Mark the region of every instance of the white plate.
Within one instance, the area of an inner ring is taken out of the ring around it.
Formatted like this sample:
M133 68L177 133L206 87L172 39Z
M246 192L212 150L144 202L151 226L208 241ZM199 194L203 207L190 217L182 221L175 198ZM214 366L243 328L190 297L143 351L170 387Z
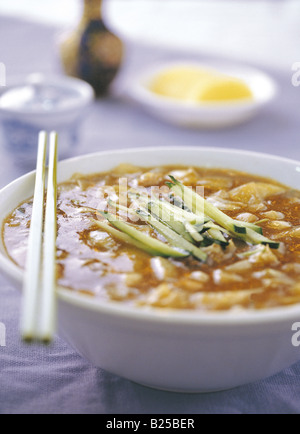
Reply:
M264 106L272 101L276 97L278 90L277 84L270 76L254 68L238 66L224 63L176 62L159 64L136 77L134 81L129 87L128 95L131 99L144 108L147 112L156 117L173 124L193 128L216 128L227 127L240 124L254 117ZM194 67L204 69L215 69L219 72L244 80L246 84L250 87L254 96L253 101L249 101L213 103L205 103L182 102L178 100L157 95L149 89L149 85L155 76L161 72L167 69L182 66Z

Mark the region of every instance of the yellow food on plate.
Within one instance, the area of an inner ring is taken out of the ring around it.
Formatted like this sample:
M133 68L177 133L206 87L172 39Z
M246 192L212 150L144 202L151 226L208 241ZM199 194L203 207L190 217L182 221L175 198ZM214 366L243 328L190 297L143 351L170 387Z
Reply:
M158 95L183 101L190 102L207 103L230 102L253 99L253 94L247 83L238 78L223 74L215 70L207 70L194 67L175 67L164 71L158 74L150 84L150 90Z

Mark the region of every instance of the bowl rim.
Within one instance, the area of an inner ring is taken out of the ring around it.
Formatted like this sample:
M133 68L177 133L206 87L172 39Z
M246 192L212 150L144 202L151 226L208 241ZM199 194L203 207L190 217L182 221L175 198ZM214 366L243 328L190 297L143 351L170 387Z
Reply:
M156 106L162 109L175 109L188 110L199 113L205 113L216 112L219 110L229 109L234 110L258 108L267 104L275 98L279 92L279 87L275 79L267 73L255 67L245 65L227 61L206 61L188 60L179 60L160 62L150 68L145 69L138 74L136 82L129 87L128 95L137 102L151 106ZM213 102L204 104L187 101L181 101L174 98L162 96L156 94L147 88L147 84L155 75L164 70L173 67L188 66L193 66L199 68L204 68L213 70L217 69L229 74L230 70L237 72L242 72L247 75L254 75L265 81L269 87L267 95L260 99L254 97L253 100L246 100L226 102Z
M300 303L296 305L271 308L260 310L241 310L213 312L203 312L187 310L174 310L145 307L129 306L119 302L102 300L58 286L58 299L72 306L100 314L107 315L113 318L120 318L147 323L157 324L182 325L219 327L241 326L272 324L300 321ZM300 161L295 160L270 154L229 148L205 147L161 146L163 147L131 148L122 150L122 155L126 156L134 153L175 151L193 152L197 151L210 152L220 152L256 158L261 157L280 163L284 162L300 168ZM22 284L24 272L4 253L0 251L0 271L8 276L17 283ZM119 155L120 149L111 151L103 151L79 156L64 160L59 163L59 167L76 163L82 160L87 160L101 157ZM0 190L0 197L13 188L20 185L35 175L35 171L32 171L15 180ZM4 219L0 221L2 227Z

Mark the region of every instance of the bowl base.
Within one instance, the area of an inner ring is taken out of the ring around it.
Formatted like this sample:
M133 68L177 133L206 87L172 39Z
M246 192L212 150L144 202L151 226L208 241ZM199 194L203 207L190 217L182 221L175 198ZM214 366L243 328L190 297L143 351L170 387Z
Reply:
M141 386L155 390L172 393L189 394L193 395L200 394L211 394L228 391L229 390L233 390L234 388L223 388L217 389L219 388L213 389L208 389L210 390L204 389L194 389L196 390L191 389L171 388L152 385L146 384L148 383L136 382L134 380L134 383L140 386Z

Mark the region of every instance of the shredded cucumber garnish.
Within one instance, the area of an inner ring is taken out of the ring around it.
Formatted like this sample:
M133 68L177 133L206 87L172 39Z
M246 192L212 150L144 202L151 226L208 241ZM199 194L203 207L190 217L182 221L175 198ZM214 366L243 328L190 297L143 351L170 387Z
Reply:
M273 249L278 249L281 244L264 237L262 228L256 224L238 221L228 216L204 198L171 176L172 183L167 183L172 192L171 196L172 204L164 198L159 198L154 195L149 196L138 191L129 193L129 198L132 202L134 209L123 206L109 200L108 204L115 209L125 213L130 218L137 217L153 228L165 241L161 241L156 238L145 233L132 224L121 219L122 214L113 216L110 212L104 212L82 206L81 212L93 211L105 219L105 221L92 220L94 224L120 241L136 247L154 256L170 257L180 259L191 255L203 263L207 260L207 254L203 248L215 243L220 245L224 250L229 244L230 237L242 240L246 243L253 245L268 246ZM241 254L245 257L255 254L256 250Z
M119 240L125 243L131 244L148 253L155 256L161 256L165 257L182 258L186 257L190 254L183 250L175 249L160 241L152 237L151 237L135 228L131 225L123 221L117 219L109 213L101 213L107 220L112 226L111 226L106 223L95 220L93 221L97 226L110 233Z
M167 226L160 222L155 216L150 214L146 209L141 209L137 211L137 212L143 220L151 226L165 238L169 243L175 247L182 249L189 252L196 258L204 262L207 260L207 254L199 248L185 239Z
M192 211L196 214L198 209L203 210L204 208L204 214L208 216L229 233L233 237L237 238L254 245L259 244L268 245L273 249L279 249L280 243L275 242L263 236L263 232L262 228L251 223L237 221L228 216L209 202L207 200L190 189L177 180L172 176L170 176L172 183L167 183L173 192L181 198ZM222 240L218 233L217 239ZM213 236L215 236L216 232L213 232Z

